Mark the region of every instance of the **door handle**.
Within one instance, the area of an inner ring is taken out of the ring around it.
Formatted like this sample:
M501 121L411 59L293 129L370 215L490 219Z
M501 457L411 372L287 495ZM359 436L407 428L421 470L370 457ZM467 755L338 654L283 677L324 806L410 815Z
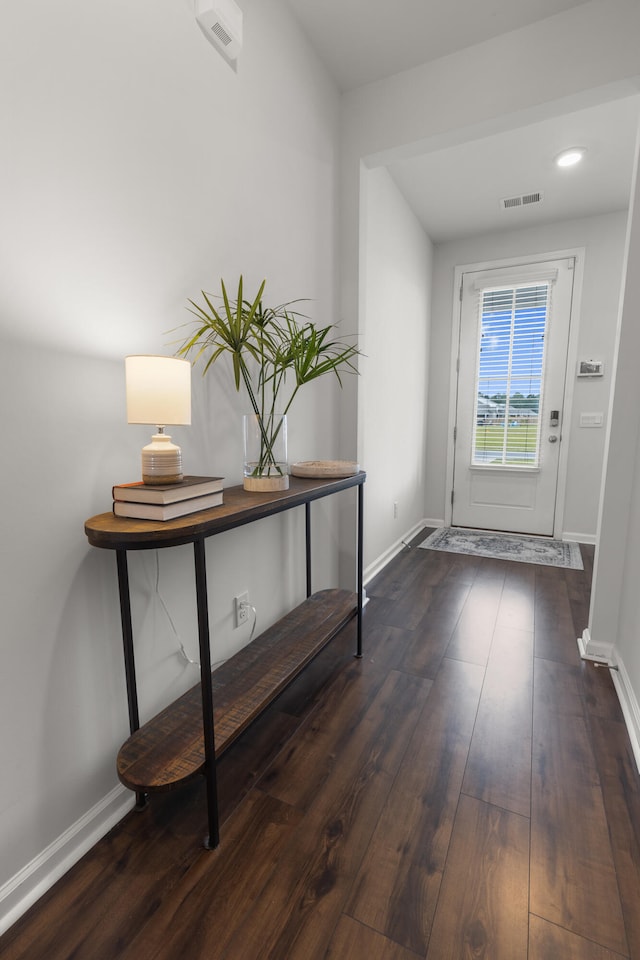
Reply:
M558 436L556 435L551 435L548 437L548 441L551 443L556 443L558 440Z

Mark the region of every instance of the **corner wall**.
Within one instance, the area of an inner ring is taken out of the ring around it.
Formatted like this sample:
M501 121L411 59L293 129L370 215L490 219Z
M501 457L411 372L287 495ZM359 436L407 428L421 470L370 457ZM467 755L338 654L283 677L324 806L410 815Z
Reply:
M385 169L363 170L361 200L361 246L360 275L362 304L360 342L365 355L360 364L361 374L358 383L358 458L367 471L365 523L365 579L369 579L401 546L401 538L422 520L426 440L426 396L428 381L428 349L430 322L432 244Z
M607 457L604 474L589 623L578 643L581 654L586 659L607 662L613 666L612 677L619 695L639 770L640 768L640 605L637 586L640 573L640 553L637 540L640 520L640 382L637 371L637 360L640 350L640 329L637 318L640 307L640 188L640 136L639 132L631 212L627 237L625 282L622 291L616 345L616 377L611 399L612 413L607 438Z

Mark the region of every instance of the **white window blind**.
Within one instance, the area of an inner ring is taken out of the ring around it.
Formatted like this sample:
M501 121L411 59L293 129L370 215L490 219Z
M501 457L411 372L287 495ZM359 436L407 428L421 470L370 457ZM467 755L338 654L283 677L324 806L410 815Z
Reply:
M478 290L479 336L475 399L472 462L474 466L505 466L524 469L538 468L539 463L540 441L540 417L544 380L545 340L550 306L551 281L535 282L487 287Z

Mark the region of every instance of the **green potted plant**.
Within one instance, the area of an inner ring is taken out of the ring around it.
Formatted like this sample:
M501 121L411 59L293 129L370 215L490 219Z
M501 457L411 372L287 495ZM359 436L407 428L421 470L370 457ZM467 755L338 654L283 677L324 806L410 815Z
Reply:
M178 350L179 356L205 360L204 373L222 356L230 354L236 390L245 389L252 411L245 419L245 448L244 487L249 490L284 489L288 488L288 470L286 450L286 416L298 392L303 385L332 372L341 384L341 372L357 372L354 360L361 353L355 344L335 335L335 324L319 327L293 307L302 301L293 301L273 307L264 304L263 297L266 281L262 283L253 299L246 299L241 275L235 297L230 297L225 283L221 280L221 295L215 298L202 291L203 305L190 300L190 311L196 316L195 329Z

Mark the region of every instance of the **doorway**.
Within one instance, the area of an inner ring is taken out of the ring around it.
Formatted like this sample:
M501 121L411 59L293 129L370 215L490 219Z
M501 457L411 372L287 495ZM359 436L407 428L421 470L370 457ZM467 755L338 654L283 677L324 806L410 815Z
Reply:
M482 270L464 269L461 276L452 503L452 525L546 536L554 535L561 463L563 413L574 286L575 256L543 259L515 265L497 264Z

